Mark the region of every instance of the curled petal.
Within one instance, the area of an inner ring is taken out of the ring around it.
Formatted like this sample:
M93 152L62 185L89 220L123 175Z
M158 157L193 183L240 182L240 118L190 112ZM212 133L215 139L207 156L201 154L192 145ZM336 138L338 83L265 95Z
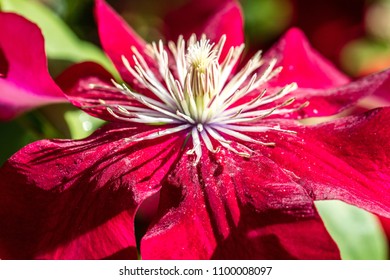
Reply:
M7 120L12 118L30 109L47 104L64 102L67 100L60 89L51 78L47 68L47 61L44 46L44 40L41 32L38 27L21 16L11 13L0 13L0 24L1 28L0 37L0 89L1 93L0 98L0 119Z

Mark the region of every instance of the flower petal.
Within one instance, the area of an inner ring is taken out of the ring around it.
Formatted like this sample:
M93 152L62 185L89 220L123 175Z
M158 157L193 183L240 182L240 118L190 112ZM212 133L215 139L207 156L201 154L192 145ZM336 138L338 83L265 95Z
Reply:
M123 79L127 81L130 85L135 86L137 83L133 76L128 71L122 61L122 56L127 58L131 65L133 65L133 57L134 53L131 49L132 45L142 54L144 54L146 43L111 7L103 0L95 0L95 11L99 35L103 49L110 58L121 75Z
M273 86L282 86L292 82L296 82L300 88L306 88L323 89L346 84L350 79L334 67L334 66L311 47L307 39L302 32L296 28L292 28L280 39L278 43L274 46L266 53L265 58L268 59L277 58L277 66L282 66L283 70L273 82Z
M338 113L356 104L361 99L368 96L377 96L387 87L390 82L390 69L385 71L376 73L359 79L343 85L327 89L313 89L299 88L291 93L288 97L294 97L295 101L294 104L302 104L309 101L309 105L294 113L287 116L289 118L302 118L313 117L330 116Z
M38 27L24 18L18 15L10 13L0 13L0 24L1 28L0 37L0 75L0 119L7 120L35 107L53 103L65 102L65 98L61 91L51 78L47 68L47 61L44 46L44 39Z
M141 256L145 259L300 259L330 259L339 258L338 249L330 237L316 211L312 200L303 188L294 182L278 166L263 156L250 160L222 151L216 155L204 156L196 168L188 157L183 157L170 174L161 191L161 207L158 219L141 241Z
M243 17L241 9L237 1L231 0L226 0L196 1L192 0L176 10L172 11L165 17L166 29L166 37L171 40L175 41L178 36L182 35L187 39L192 33L196 33L197 35L206 34L211 41L218 42L222 35L226 35L227 38L224 50L221 58L223 59L231 46L238 46L244 43L243 22Z
M113 88L114 86L111 82L113 78L110 73L98 64L91 62L83 62L85 63L76 64L65 70L56 80L56 81L72 104L93 116L109 121L119 122L119 120L111 115L107 110L105 106L101 106L103 101L106 105L129 105L133 102L128 97L123 94L105 89L100 90L92 87L109 87Z
M293 180L306 188L308 193L316 200L337 199L386 217L390 217L390 153L389 128L390 108L384 108L371 111L361 115L347 117L320 125L303 127L286 122L280 122L281 128L296 131L297 135L284 135L280 133L267 133L267 140L276 142L275 148L256 148L261 149L260 153L270 158L287 172Z
M109 125L94 133L91 137L81 141L61 140L43 140L29 145L14 155L0 170L0 240L1 258L14 259L90 259L113 258L135 258L137 254L134 232L134 219L135 211L145 198L159 190L161 180L176 157L182 143L175 138L164 138L159 143L153 140L142 142L131 142L126 139L137 133L150 133L145 127L131 128Z
M282 66L283 70L265 86L272 92L274 88L279 88L287 84L294 82L298 83L298 89L292 92L288 97L295 97L295 104L301 105L308 100L309 105L298 112L288 115L287 118L298 118L327 116L336 114L353 105L361 98L371 95L382 95L388 86L390 70L385 71L361 78L355 81L350 81L350 79L339 71L328 61L312 48L306 38L300 30L296 28L291 28L275 46L266 53L265 57L266 61L275 58L277 59L277 66Z
M370 108L390 106L390 79L388 79L383 83L382 83L380 87L375 90L375 91L370 98L372 104L375 106ZM390 71L390 70L385 70L384 73L389 73ZM370 107L370 104L368 104L369 106Z

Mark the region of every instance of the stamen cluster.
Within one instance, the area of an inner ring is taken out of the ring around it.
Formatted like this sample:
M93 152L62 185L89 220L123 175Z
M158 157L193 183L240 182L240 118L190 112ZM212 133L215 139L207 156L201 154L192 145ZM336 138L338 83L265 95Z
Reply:
M158 67L158 73L153 72L144 58L135 47L132 47L134 63L130 63L127 57L122 57L123 62L130 73L137 81L152 93L152 97L135 92L123 84L114 83L114 90L129 97L132 101L131 106L115 105L107 105L103 100L101 105L106 107L109 113L118 119L131 122L155 125L165 125L164 129L144 137L133 137L130 141L141 141L155 138L186 130L192 139L193 146L187 153L196 155L195 164L200 160L202 153L201 143L203 142L207 149L214 153L219 151L222 147L242 156L249 157L252 151L242 143L248 142L271 146L276 144L272 142L263 142L248 136L248 132L257 132L278 131L282 133L294 133L294 131L284 130L277 126L268 126L261 123L262 119L275 114L285 114L302 108L306 103L298 108L286 109L280 109L294 102L293 98L283 98L298 87L295 83L289 84L276 93L267 96L265 90L260 90L261 86L277 75L281 71L281 67L275 68L276 60L271 60L265 64L261 57L261 52L257 52L246 64L243 68L233 75L234 70L238 63L244 49L244 45L231 48L222 60L221 55L226 39L223 35L217 44L212 43L203 35L199 40L194 34L187 42L180 36L176 44L170 41L166 49L162 41L148 45L146 52L155 62ZM281 99L285 100L269 109L270 105ZM236 143L233 148L232 141Z

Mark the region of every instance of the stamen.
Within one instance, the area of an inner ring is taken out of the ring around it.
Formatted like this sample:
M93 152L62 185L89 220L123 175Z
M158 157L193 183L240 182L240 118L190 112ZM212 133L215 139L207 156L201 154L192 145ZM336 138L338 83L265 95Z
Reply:
M148 45L144 52L150 57L146 60L138 49L129 45L134 55L129 58L122 56L122 62L131 75L152 95L147 96L129 89L126 85L113 82L113 86L97 85L90 85L90 90L107 91L124 95L129 99L129 103L113 104L104 100L99 100L99 104L84 106L84 108L105 108L112 117L122 121L161 126L161 130L146 135L142 133L125 140L134 142L145 141L176 133L185 133L192 138L192 147L186 153L195 156L194 165L198 164L202 156L202 147L213 153L217 153L223 148L242 157L249 157L255 152L246 145L250 143L265 146L274 146L278 143L260 141L257 136L269 132L288 134L295 134L297 132L263 121L267 118L293 113L307 106L307 102L294 107L290 106L296 99L290 94L297 88L296 83L292 83L271 94L267 94L265 84L281 72L281 67L275 68L278 60L272 59L265 63L259 51L236 74L232 73L238 63L245 45L231 47L222 61L221 56L227 38L224 34L216 44L212 42L203 34L199 40L193 34L187 41L180 35L176 43L169 41L166 49L162 41ZM154 73L148 63L153 60L159 72ZM257 137L251 137L255 132Z
M209 137L210 136L208 136L206 131L202 131L200 134L205 144L207 149L213 153L218 153L220 151L220 147L217 147L215 150Z
M194 162L194 166L196 166L199 162L202 154L201 143L199 136L198 130L194 127L192 129L192 133L193 145L195 146L186 153L190 155L194 153L196 154L196 158Z

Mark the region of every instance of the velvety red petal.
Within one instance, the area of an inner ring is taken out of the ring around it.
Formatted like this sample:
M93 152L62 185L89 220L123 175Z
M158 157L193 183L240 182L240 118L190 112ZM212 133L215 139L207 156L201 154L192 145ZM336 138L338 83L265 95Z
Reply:
M30 144L10 158L0 170L0 259L90 259L113 258L137 258L137 253L134 232L134 213L142 201L160 188L160 182L177 156L182 143L175 138L160 138L159 143L153 140L140 142L131 142L127 139L137 133L149 133L147 128L131 128L109 125L94 133L91 137L81 141L61 140L44 140Z
M288 97L294 97L295 99L293 106L297 106L309 101L309 105L296 112L295 112L284 117L295 119L295 118L300 118L313 117L330 116L338 113L356 104L361 99L368 96L376 96L384 91L390 82L390 70L376 73L359 79L340 86L334 87L327 89L319 89L299 88L291 93Z
M346 84L350 79L338 70L327 60L311 47L307 39L301 31L296 28L292 28L280 39L278 43L274 46L266 53L265 58L268 59L276 58L278 62L276 66L282 66L283 70L271 84L275 86L281 86L292 82L296 82L300 88L304 88L323 89Z
M109 121L120 122L117 118L113 117L102 104L103 101L106 105L129 105L133 102L128 97L123 94L105 89L95 89L91 87L108 87L115 88L112 82L113 76L98 64L91 62L83 62L85 63L76 64L65 70L56 80L56 81L72 104L95 117Z
M290 179L276 164L264 157L249 160L221 151L220 154L204 156L197 167L192 166L193 161L184 156L169 175L161 191L159 216L155 224L148 231L141 242L141 255L143 259L306 259L336 259L340 257L337 247L330 237L316 211L312 201L306 190Z
M222 35L226 35L226 43L221 55L221 60L224 59L231 46L238 46L244 43L244 29L243 17L241 9L236 1L231 1L231 3L228 3L222 8L212 17L209 20L205 25L204 30L201 32L205 34L213 41L218 41Z
M122 56L126 57L131 64L134 65L133 56L133 52L130 47L134 46L142 55L144 52L146 43L113 9L103 0L95 0L95 11L99 35L103 49L110 58L121 75L123 79L127 81L130 85L135 86L137 83L133 77L126 68L122 61Z
M377 100L373 100L380 104L379 106L381 107L386 106L390 106L390 79L388 79L377 89L375 91L373 95L373 97ZM386 70L385 72L389 72L390 70Z
M211 41L218 42L221 36L225 34L228 37L226 43L222 57L223 58L230 47L240 45L244 42L243 23L243 17L241 9L237 1L233 0L213 0L207 1L203 0L199 1L192 0L176 10L172 11L165 17L166 31L166 37L171 40L175 41L180 34L187 38L194 33L198 35L206 34Z
M65 102L65 98L61 91L51 78L47 68L47 61L44 46L44 40L41 32L37 26L24 18L18 15L10 13L0 13L0 24L1 28L0 37L0 89L1 93L0 98L0 119L4 120L12 118L23 112L39 106L54 103Z
M302 103L306 100L310 102L308 107L299 112L302 117L327 116L341 112L341 111L354 105L361 99L370 95L377 96L380 91L390 83L390 70L376 73L359 79L342 86L324 90L317 90L303 89L302 91L298 90L296 95L296 101Z
M348 77L336 69L334 66L311 47L307 39L299 29L291 28L280 40L277 44L266 53L265 58L267 60L274 58L278 59L277 66L282 66L283 68L280 74L266 85L270 92L275 88L279 88L284 85L294 82L298 83L298 89L292 92L289 96L295 98L295 104L298 106L308 101L309 105L298 112L288 115L287 118L328 116L338 113L347 108L355 104L359 99L372 94L376 96L382 96L388 87L389 79L389 70L374 74L352 82Z
M390 128L389 124L390 108L384 108L370 111L362 115L352 116L316 126L294 126L285 122L279 122L282 128L296 131L297 135L284 135L280 133L267 133L267 140L275 142L276 146L272 148L258 147L261 154L272 159L278 165L286 171L294 181L306 188L308 193L316 200L338 199L386 217L390 217L390 139L389 134Z

